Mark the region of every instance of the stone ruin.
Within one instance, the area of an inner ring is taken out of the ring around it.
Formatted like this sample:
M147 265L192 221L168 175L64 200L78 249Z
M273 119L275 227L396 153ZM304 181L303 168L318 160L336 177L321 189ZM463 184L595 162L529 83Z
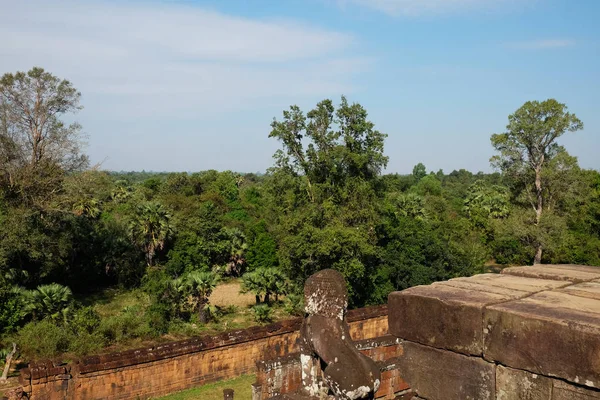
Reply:
M350 398L452 400L600 400L600 268L580 265L537 265L506 268L499 274L484 274L421 286L390 294L388 301L389 335L371 339L368 344L350 341L344 319L346 300L343 280L333 271L322 271L308 279L305 289L307 315L301 329L301 363L289 358L259 365L257 383L269 386L269 392L278 396L255 396L252 400L322 398L345 399ZM301 383L293 378L300 368L302 373ZM379 383L386 388L377 390Z
M322 271L308 279L306 289L307 318L279 322L274 324L118 353L87 357L71 364L58 364L51 361L39 362L21 371L21 388L8 396L12 399L55 400L146 399L220 380L256 372L256 383L252 385L252 400L280 399L361 398L415 400L600 400L600 268L576 265L540 265L506 268L499 274L484 274L421 286L390 294L388 304L345 312L347 297L344 282L335 271ZM223 395L229 400L235 395L229 391Z
M328 398L330 394L336 399L346 399L350 400L371 398L380 386L380 370L373 360L358 351L351 338L346 317L348 295L344 278L338 271L326 269L312 275L305 283L304 294L306 316L300 329L300 345L302 376L302 384L297 397L320 398Z

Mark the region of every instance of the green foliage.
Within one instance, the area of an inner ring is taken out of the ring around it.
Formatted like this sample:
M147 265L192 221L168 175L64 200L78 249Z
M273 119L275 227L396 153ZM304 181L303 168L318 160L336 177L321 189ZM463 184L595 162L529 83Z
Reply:
M21 354L27 360L33 360L54 358L59 355L68 351L70 340L73 338L69 331L59 326L48 320L41 320L43 321L31 322L25 325L18 333L15 339Z
M251 227L251 237L246 259L247 260L248 268L251 271L261 268L269 268L278 266L279 262L277 255L277 245L275 240L271 234L267 230L266 222L262 219L260 222Z
M144 252L148 266L152 266L155 258L156 252L163 249L167 240L173 235L173 229L170 223L171 216L167 211L160 203L153 202L149 202L144 204L138 205L136 212L130 224L130 230L132 239Z
M534 209L534 225L541 227L544 209L552 210L565 194L569 192L569 180L564 178L573 176L573 169L577 169L576 160L568 154L564 148L555 142L567 131L573 132L583 129L583 123L573 114L567 111L567 106L551 99L542 102L528 101L513 114L509 116L509 122L506 133L491 135L492 146L500 153L490 159L491 163L505 174L510 179L514 195L519 202ZM536 249L533 261L536 264L541 262L545 238L534 235L535 239L530 244Z
M412 174L413 177L415 182L417 183L428 174L427 173L426 167L423 163L419 163L413 167Z
M262 323L271 322L272 320L272 309L269 305L265 304L261 304L259 305L255 305L253 308L254 316L256 321Z
M0 286L0 335L3 334L13 332L20 325L21 321L25 318L26 314L25 308L20 295L14 291L11 287L4 285Z
M128 340L139 338L150 338L155 337L156 331L150 325L147 319L139 306L125 307L119 314L102 319L97 331L108 344L124 342Z
M75 311L72 318L70 322L70 327L75 333L79 335L84 334L90 334L94 332L99 326L101 322L100 315L95 311L93 307L83 307Z
M247 273L242 276L242 293L250 292L255 294L258 303L260 296L263 296L263 301L269 305L272 295L278 296L285 293L288 285L286 277L280 269L276 268L259 268L255 270Z
M289 293L291 294L286 295L284 306L284 310L289 314L295 316L304 316L304 297L299 294Z
M22 290L20 294L24 304L24 308L27 314L31 315L34 320L47 318L52 321L66 323L71 309L73 298L73 294L69 288L56 283L38 286L35 290Z

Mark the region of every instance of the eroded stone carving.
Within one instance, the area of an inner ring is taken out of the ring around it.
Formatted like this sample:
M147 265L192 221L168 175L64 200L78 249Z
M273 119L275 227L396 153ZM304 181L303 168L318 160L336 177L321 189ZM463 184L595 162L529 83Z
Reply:
M358 351L351 339L348 325L345 319L348 296L344 277L336 270L326 269L312 275L306 282L304 289L306 317L302 323L300 340L302 371L303 394L314 397L328 398L331 393L337 399L371 399L380 385L380 371L375 362Z

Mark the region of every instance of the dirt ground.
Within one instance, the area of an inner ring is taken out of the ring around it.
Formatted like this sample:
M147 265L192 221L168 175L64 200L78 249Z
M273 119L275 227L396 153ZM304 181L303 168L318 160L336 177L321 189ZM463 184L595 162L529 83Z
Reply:
M213 291L209 299L211 304L218 306L224 307L232 305L242 307L252 305L255 303L255 296L251 293L241 294L239 293L241 285L239 281L232 281L230 282L218 285Z

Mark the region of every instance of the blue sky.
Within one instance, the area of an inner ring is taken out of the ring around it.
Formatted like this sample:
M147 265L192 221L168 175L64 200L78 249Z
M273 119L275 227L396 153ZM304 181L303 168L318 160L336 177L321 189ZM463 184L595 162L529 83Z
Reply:
M409 173L417 162L423 162L428 169L490 171L489 158L494 154L488 137L503 130L510 114L526 101L552 97L564 103L585 123L585 130L560 138L570 153L578 157L581 167L600 169L600 27L600 0L280 0L134 1L0 0L3 22L0 26L0 73L40 66L71 81L81 91L84 108L76 117L89 136L88 153L94 162L109 170L195 171L209 169L261 172L270 166L278 143L268 137L270 121L293 103L307 110L324 97L338 101L342 94L366 107L377 128L389 135L385 150L390 159L387 172Z

